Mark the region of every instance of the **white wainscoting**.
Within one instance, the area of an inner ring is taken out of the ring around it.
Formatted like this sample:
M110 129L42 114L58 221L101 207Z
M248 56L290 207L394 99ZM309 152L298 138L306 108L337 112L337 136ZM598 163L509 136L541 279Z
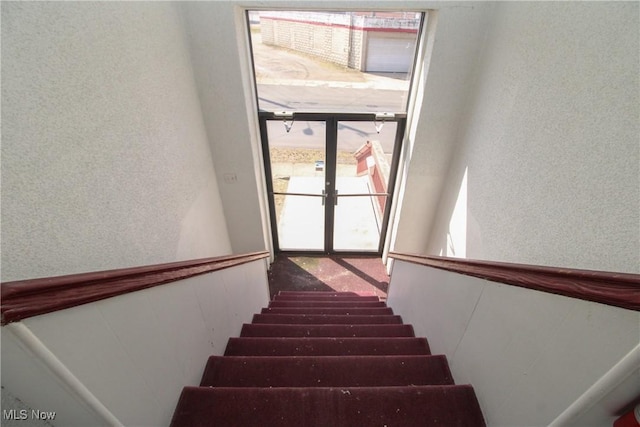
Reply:
M407 323L413 323L417 336L426 336L434 354L446 354L455 382L473 384L488 426L546 426L577 400L595 383L640 343L640 316L639 312L498 283L397 260L394 264L389 288L388 303ZM640 384L631 391L626 383L621 384L585 411L590 411L602 418L590 420L596 425L612 425L613 413L637 398L640 393ZM596 409L606 401L607 410ZM622 394L618 393L622 389L630 390Z
M11 332L11 325L2 328L2 385L32 408L56 412L55 426L88 426L112 424L107 417L99 415L59 372L50 367L57 362L93 396L124 426L168 426L182 388L187 385L198 385L208 356L223 354L228 337L238 336L243 325L269 301L266 260L262 259L234 267L64 310L25 319L16 330L26 328L54 358L54 362L46 362L20 340L19 335Z

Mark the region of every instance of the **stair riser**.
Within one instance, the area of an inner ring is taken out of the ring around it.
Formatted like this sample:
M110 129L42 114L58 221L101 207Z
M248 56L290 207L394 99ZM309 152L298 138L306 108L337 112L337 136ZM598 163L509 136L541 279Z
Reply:
M301 308L305 307L316 308L367 308L386 307L385 302L350 302L328 301L317 301L313 302L305 301L273 301L269 303L269 308L288 307L297 308L295 307Z
M342 292L320 291L279 291L277 295L311 295L334 296L361 296L360 294L353 292ZM371 296L369 295L363 295L366 296Z
M377 302L381 300L376 296L331 296L309 295L278 295L273 298L274 301L326 301L347 302L351 301L358 302Z
M279 338L230 338L226 348L225 355L232 356L326 356L349 355L429 355L430 351L427 340L423 338L310 338Z
M347 315L296 315L274 314L255 314L251 323L258 324L402 324L402 320L400 316L391 315L375 316Z
M466 426L481 427L485 425L475 394L470 386L414 386L408 387L364 388L212 388L185 387L181 396L170 427L202 427L214 425L218 427L260 427L267 426L290 427L323 427L376 426L410 427L420 426L457 427Z
M308 308L264 308L261 310L261 314L316 314L339 315L393 315L393 310L387 307L387 308Z
M245 324L242 328L241 337L351 337L415 337L413 329L411 325L303 325L278 325L256 324Z
M220 387L316 387L320 386L343 387L399 386L414 385L449 385L453 383L446 359L442 356L332 356L310 357L251 357L211 356L208 362L200 385Z

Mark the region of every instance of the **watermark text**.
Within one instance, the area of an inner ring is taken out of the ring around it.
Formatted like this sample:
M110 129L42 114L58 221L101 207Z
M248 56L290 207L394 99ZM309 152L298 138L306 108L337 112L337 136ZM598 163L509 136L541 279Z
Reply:
M56 415L56 411L46 411L34 410L20 409L22 410L14 409L10 409L8 410L3 410L2 415L3 419L8 420L38 420L51 421L55 419Z

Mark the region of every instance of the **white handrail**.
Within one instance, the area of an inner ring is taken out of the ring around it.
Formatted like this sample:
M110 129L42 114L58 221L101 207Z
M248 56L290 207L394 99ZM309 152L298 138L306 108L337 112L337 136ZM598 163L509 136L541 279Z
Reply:
M616 387L625 380L635 371L640 368L640 343L626 355L608 371L555 419L549 425L549 427L559 427L569 425L572 420L574 420L585 412L598 402Z
M70 389L79 400L87 405L104 421L105 425L117 427L122 427L123 425L91 392L36 336L27 326L20 322L6 324L3 328L11 331L19 341L23 345L57 377L61 381Z

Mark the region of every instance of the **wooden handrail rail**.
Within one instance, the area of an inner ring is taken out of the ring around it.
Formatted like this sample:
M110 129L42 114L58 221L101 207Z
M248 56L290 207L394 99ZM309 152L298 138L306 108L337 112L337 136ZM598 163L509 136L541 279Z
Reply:
M48 313L152 287L239 265L268 257L270 252L261 251L239 255L231 255L145 266L36 279L7 282L0 284L0 300L1 323L3 325L37 315Z
M409 254L398 252L390 252L389 257L399 260L481 278L492 281L526 288L600 303L637 311L640 311L640 274L607 272L601 271L549 267L511 263Z

